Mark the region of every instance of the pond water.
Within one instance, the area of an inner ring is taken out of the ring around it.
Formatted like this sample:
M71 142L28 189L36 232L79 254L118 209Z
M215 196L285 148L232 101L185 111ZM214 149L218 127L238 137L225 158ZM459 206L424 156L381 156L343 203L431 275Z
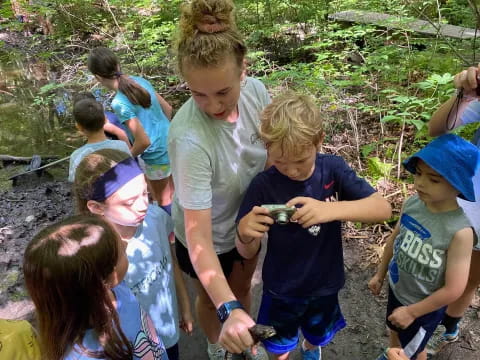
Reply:
M0 49L0 155L10 155L18 157L29 157L33 155L66 157L70 155L72 151L82 145L85 140L75 129L73 119L70 113L71 106L68 92L55 80L56 74L51 70L49 63L33 58L27 61L25 54L10 50L4 50ZM28 164L20 164L3 168L0 160L0 190L9 189L12 185L12 181L8 180L10 176L24 172ZM68 161L64 161L57 166L52 166L46 175L52 176L56 179L66 179L68 171Z
M73 122L68 110L67 94L59 89L45 90L55 84L54 75L50 70L48 63L40 61L23 62L22 54L11 51L0 51L0 154L7 154L15 156L30 156L34 154L45 155L57 155L63 157L71 153L82 141L73 126Z

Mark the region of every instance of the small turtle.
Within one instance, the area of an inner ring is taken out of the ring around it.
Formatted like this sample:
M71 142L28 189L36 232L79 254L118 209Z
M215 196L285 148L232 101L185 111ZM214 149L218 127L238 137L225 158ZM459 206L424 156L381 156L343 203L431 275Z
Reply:
M267 326L259 324L257 324L248 329L252 337L255 344L276 335L275 329L271 326ZM225 353L225 360L247 360L247 356L243 353L239 354L233 354L227 351Z

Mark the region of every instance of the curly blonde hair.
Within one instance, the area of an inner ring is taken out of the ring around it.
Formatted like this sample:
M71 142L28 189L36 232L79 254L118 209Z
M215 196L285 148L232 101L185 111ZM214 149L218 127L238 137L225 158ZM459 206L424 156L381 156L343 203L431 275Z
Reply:
M317 146L321 143L324 134L322 121L319 109L310 96L287 92L276 97L262 112L260 118L261 122L260 131L260 137L267 148L274 144L279 145L283 153L295 155L301 152L307 147L312 145Z
M177 37L175 46L177 55L177 65L180 73L183 74L185 67L213 67L223 63L227 57L233 56L240 69L242 69L247 49L243 39L237 29L234 16L234 3L230 0L192 0L184 3L181 8L181 15Z

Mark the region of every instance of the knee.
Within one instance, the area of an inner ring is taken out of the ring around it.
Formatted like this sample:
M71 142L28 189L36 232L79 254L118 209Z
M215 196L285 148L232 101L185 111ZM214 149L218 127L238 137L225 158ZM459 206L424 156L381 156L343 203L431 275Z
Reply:
M273 359L278 360L288 360L289 358L289 352L282 354L273 354Z

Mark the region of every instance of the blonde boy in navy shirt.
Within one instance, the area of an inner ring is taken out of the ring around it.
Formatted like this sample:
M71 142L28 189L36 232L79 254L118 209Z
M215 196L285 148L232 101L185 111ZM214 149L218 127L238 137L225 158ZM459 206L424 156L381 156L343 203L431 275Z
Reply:
M275 359L288 359L289 353L298 346L298 329L302 330L305 339L301 348L303 359L321 359L321 347L329 343L337 332L346 325L338 303L338 293L344 284L343 256L341 230L341 221L377 222L387 219L391 216L391 207L366 181L358 177L340 156L317 153L324 136L319 110L308 96L288 93L277 98L262 112L260 136L267 149L270 163L274 166L254 177L248 189L237 218L237 236L236 243L239 253L246 258L252 258L259 251L261 239L268 233L268 246L262 272L264 289L257 323L274 326L277 332L276 336L265 341L264 346L273 354ZM287 225L276 224L262 204L284 204L298 208Z

